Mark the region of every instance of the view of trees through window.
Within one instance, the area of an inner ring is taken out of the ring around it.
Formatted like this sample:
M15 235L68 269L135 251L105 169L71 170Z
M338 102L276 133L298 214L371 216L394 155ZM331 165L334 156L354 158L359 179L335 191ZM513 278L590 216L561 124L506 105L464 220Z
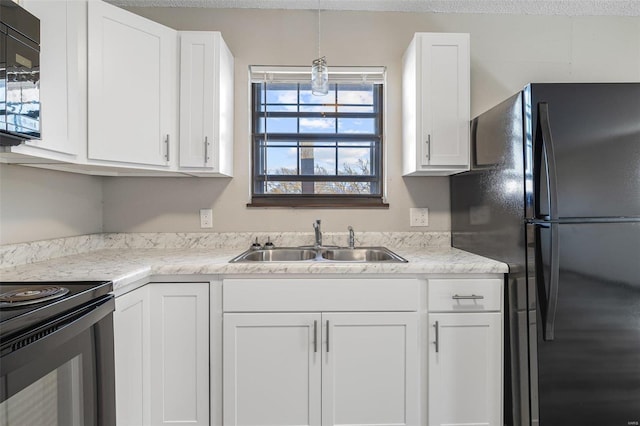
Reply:
M253 195L306 195L381 196L382 92L382 84L366 83L330 83L329 95L321 96L312 95L309 83L262 82L253 84Z

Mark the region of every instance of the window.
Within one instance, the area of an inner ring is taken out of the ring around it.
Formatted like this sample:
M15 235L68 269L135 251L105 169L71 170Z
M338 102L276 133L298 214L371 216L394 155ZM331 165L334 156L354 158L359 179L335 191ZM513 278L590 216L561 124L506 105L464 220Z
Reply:
M251 67L252 87L252 206L366 207L387 207L383 200L382 160L383 126L383 68L368 68L364 70L338 68L330 71L330 91L326 96L312 96L309 70L298 67Z

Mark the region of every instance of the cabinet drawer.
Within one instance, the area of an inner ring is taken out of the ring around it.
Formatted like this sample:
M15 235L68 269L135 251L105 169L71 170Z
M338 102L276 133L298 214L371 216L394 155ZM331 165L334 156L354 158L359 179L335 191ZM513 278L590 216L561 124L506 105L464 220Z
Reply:
M349 311L417 311L419 299L419 281L412 279L226 279L223 285L223 311L228 312L306 312Z
M458 312L471 311L500 311L502 304L502 280L498 279L432 279L428 281L428 306L429 312L448 311Z

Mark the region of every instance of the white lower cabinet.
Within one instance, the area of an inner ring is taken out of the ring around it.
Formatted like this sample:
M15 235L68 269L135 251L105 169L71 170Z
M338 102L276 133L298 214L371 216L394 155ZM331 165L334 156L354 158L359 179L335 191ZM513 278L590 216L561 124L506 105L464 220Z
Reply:
M149 360L151 356L150 346L150 286L144 286L121 296L117 297L114 315L114 337L116 396L116 421L118 426L149 425L150 409L149 390L151 370Z
M418 314L414 312L385 312L380 313L232 313L224 315L223 363L224 367L224 425L374 425L379 424L418 425Z
M434 280L429 285L429 309L444 311L434 313L430 310L428 317L428 426L502 426L502 315L500 311L502 290L501 280Z
M198 426L209 426L209 283L152 283L117 298L114 317L116 384L116 414L118 426L165 425L188 424Z

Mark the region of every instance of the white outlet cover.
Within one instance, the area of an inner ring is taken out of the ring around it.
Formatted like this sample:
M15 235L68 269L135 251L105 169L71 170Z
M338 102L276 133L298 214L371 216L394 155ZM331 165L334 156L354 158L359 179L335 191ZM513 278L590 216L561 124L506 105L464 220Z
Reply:
M429 225L428 216L428 208L410 208L410 227L425 227Z
M212 228L213 223L212 210L213 209L200 209L200 227L203 228Z

